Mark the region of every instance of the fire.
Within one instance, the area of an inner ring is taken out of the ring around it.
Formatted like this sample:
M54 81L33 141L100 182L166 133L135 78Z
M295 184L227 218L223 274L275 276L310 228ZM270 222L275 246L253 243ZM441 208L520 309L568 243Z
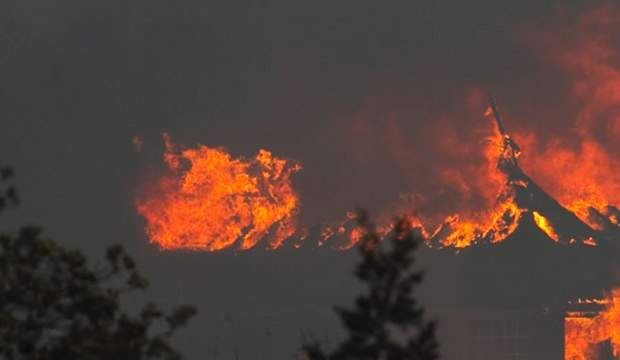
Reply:
M582 107L570 125L562 124L562 129L570 129L545 134L546 139L522 129L516 133L515 142L507 135L500 121L493 136L489 138L484 149L489 167L472 182L481 182L478 178L491 179L484 194L486 198L505 187L507 183L524 188L528 186L521 178L511 178L510 173L518 158L520 167L535 179L537 183L564 207L595 231L605 230L602 219L618 227L617 209L611 205L620 204L620 174L616 171L620 166L620 155L615 140L620 134L620 93L620 53L615 48L617 41L612 35L620 33L620 10L610 5L590 12L582 16L577 22L575 31L566 36L552 32L544 38L550 41L545 50L551 52L551 59L562 68L573 82L572 97ZM459 213L448 216L441 227L434 232L436 246L461 248L484 242L493 243L500 242L513 232L524 212L530 212L537 227L550 238L559 243L560 236L552 221L541 213L519 206L511 194L500 194L491 210L474 212L466 208L459 209ZM465 195L471 191L472 184L465 182L457 170L449 168L443 172L448 175L441 180L453 182ZM578 240L583 244L596 247L597 242L593 237ZM490 117L497 117L494 108L488 108L483 115ZM516 143L523 145L528 150L523 156ZM573 239L568 244L579 243Z
M364 235L364 233L362 229L358 227L355 227L351 232L349 237L349 241L348 244L344 245L341 249L345 250L349 249L354 246L360 241L361 241Z
M527 145L530 154L524 156L523 165L533 177L563 205L596 230L600 230L600 225L590 219L590 209L603 213L606 205L620 205L620 175L616 170L620 165L620 156L616 140L620 132L620 53L617 49L617 36L620 32L620 11L616 4L610 3L582 14L575 20L571 19L573 25L561 31L543 29L534 36L542 40L542 47L549 55L549 60L565 73L571 85L570 102L580 104L575 117L560 125L565 129L572 129L564 136L554 136L544 141L529 131L521 133L518 138L521 143Z
M542 215L536 211L533 211L532 214L535 222L539 229L540 229L551 239L557 242L560 240L557 233L547 218Z
M323 226L318 243L321 247L329 241L333 240L336 236L340 237L340 244L333 246L335 248L339 250L348 250L355 246L363 237L363 230L356 225L356 213L350 211L346 213L346 217L341 221L334 224Z
M421 229L430 246L442 248L462 248L482 243L499 243L512 234L525 214L530 213L537 227L555 242L579 243L595 246L598 241L591 237L572 239L553 227L554 216L529 209L518 203L515 189L529 187L525 177L514 176L515 168L522 169L563 206L596 231L605 230L600 218L615 226L620 226L620 212L609 205L620 204L620 159L620 151L604 137L620 137L620 55L614 48L613 30L620 30L620 11L608 7L585 14L577 23L577 30L562 38L556 32L544 37L550 43L545 49L573 82L571 98L582 106L573 121L543 138L523 129L515 132L514 140L503 127L494 107L485 108L484 117L496 119L492 134L485 139L483 146L463 144L452 120L442 131L437 143L437 152L446 157L427 173L433 175L433 185L439 184L446 201L437 201L432 195L415 197L408 208L393 211L377 224L379 233L388 234L393 214L419 210L421 201L428 208L441 203L450 204L450 209L426 209L428 213L415 216L415 227ZM238 243L240 249L250 249L265 237L270 248L277 248L289 238L311 242L320 246L332 241L337 249L349 249L359 241L360 235L355 229L353 217L349 215L310 234L307 229L298 230L296 220L300 201L290 182L291 175L301 169L299 165L275 156L263 149L252 159L235 159L223 150L200 145L195 148L178 151L166 137L165 161L171 173L161 178L150 192L136 201L138 212L147 219L147 232L150 240L165 249L221 250ZM391 154L406 162L411 161L411 149L391 121L387 127L395 144L382 144ZM478 120L473 131L477 136L491 129ZM134 137L134 144L138 150L143 142ZM473 102L481 94L475 94L467 102ZM527 149L523 156L517 143ZM370 127L369 136L376 137Z
M594 229L600 230L600 226L590 219L590 209L594 209L600 213L605 214L605 208L611 204L620 204L620 199L618 199L620 179L612 170L620 165L598 143L587 141L582 143L576 151L557 145L550 145L543 151L542 155L530 158L525 156L524 166L533 174L543 187L549 191L562 205L571 211ZM535 149L537 144L533 143L531 147ZM547 159L544 163L539 159ZM564 174L572 174L565 177Z
M573 302L574 301L569 302L569 304L575 304L579 305L584 304L592 304L605 305L609 304L609 303L608 299L596 299L598 298L590 299L584 299L580 298Z
M171 173L161 179L155 189L136 202L137 211L147 219L147 233L152 241L165 249L188 249L214 251L231 247L239 241L239 249L251 249L265 237L271 249L279 248L286 240L293 238L304 241L310 236L307 229L297 230L296 218L300 199L293 189L289 178L302 167L298 164L274 157L267 150L260 150L254 159L234 159L223 150L200 145L193 149L178 150L164 134L166 148L164 159ZM462 212L449 216L430 233L422 216L410 216L412 227L420 229L430 247L459 249L482 243L494 244L503 241L516 230L524 213L530 212L537 227L551 239L559 243L560 238L551 221L541 213L523 207L516 201L516 190L529 187L528 179L523 176L517 162L521 152L515 141L507 134L496 111L489 109L484 115L497 117L492 135L486 138L484 153L487 163L484 175L489 186L488 193L495 193L495 203L488 211ZM355 214L349 211L342 221L323 226L317 239L310 239L320 247L333 240L331 247L342 250L350 249L360 241L361 233L355 226ZM607 203L585 195L577 199L584 204L580 209L601 208L601 214L608 214L610 221L615 221L620 213L606 208ZM391 221L384 217L377 227L380 234L385 235L391 230ZM596 239L582 239L583 244L597 246ZM569 206L580 217L580 212ZM299 242L293 246L301 246Z
M249 249L257 245L260 240L269 236L269 248L276 248L296 231L295 218L299 205L299 199L291 184L291 175L301 169L300 165L275 157L268 150L260 150L253 159L234 158L222 149L199 145L194 148L179 150L164 133L166 148L163 158L171 173L162 177L154 188L136 201L136 209L147 221L146 231L151 241L164 249L187 249L212 251L224 249L238 243L241 249Z
M605 341L609 341L611 345L613 356L616 357L620 356L620 289L615 289L608 295L606 299L580 300L579 304L594 304L603 305L604 309L598 314L592 317L588 317L586 313L568 313L565 319L565 360L592 360L596 359L595 346Z
M487 138L484 152L488 165L483 176L490 180L490 184L495 185L495 206L489 210L473 213L467 213L463 215L455 214L447 218L443 226L437 229L431 237L431 243L437 243L441 247L464 248L480 242L496 243L501 241L514 232L524 211L515 203L515 193L505 185L514 183L518 186L522 186L519 179L511 179L509 175L511 166L516 166L516 160L520 155L520 150L508 135L504 133L501 121L497 117L493 134ZM488 118L499 116L489 107L484 114Z
M446 221L451 231L441 242L441 247L466 248L486 239L490 243L498 243L514 232L522 215L522 210L515 204L514 199L510 198L498 204L493 210L474 215L467 220L462 220L456 215L449 217ZM435 233L436 234L442 230L438 229Z

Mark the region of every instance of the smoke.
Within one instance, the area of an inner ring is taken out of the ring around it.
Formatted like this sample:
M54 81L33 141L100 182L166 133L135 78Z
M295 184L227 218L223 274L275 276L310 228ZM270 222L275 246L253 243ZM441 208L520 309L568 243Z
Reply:
M448 54L440 53L435 68L428 64L417 64L419 72L429 69L428 74L411 77L401 67L369 69L369 76L357 79L361 67L351 63L323 64L319 52L335 49L292 48L275 50L273 62L279 65L277 76L267 83L271 88L279 86L279 90L261 97L263 108L277 108L276 119L314 117L314 128L298 129L283 120L275 121L275 131L268 131L268 122L254 135L264 146L282 156L298 160L304 167L291 186L300 198L300 228L329 223L341 229L347 212L358 206L369 208L383 226L399 213L413 214L431 231L446 220L455 217L480 224L487 224L506 180L497 167L496 144L492 139L497 135L493 121L483 115L487 108L487 93L496 96L508 130L524 150L520 165L542 188L586 222L590 206L604 213L606 206L620 204L620 174L615 171L620 163L620 149L613 144L620 131L620 55L614 47L620 31L620 12L614 4L584 10L564 8L555 11L551 21L529 20L507 25L511 32L499 42L458 49L463 60L455 62ZM326 94L320 94L310 77L324 78L327 73L350 82L357 87L332 89ZM319 101L314 107L300 114L298 108L311 100ZM463 68L440 69L444 64L457 64ZM290 83L283 87L280 83L284 78ZM209 146L229 145L206 142ZM487 34L486 41L495 39Z
M546 133L538 133L528 129L522 129L518 136L526 151L523 164L534 178L563 204L581 215L585 214L589 205L601 211L607 205L620 205L620 174L617 170L620 165L620 148L616 145L620 127L620 50L616 47L620 34L620 12L616 5L610 4L576 15L565 14L563 18L570 26L561 28L554 27L538 29L536 40L530 32L529 39L551 64L560 68L568 81L568 95L562 100L566 109L576 109L560 118L544 118L540 120L552 124L552 130Z
M517 86L512 89L498 91L500 108L506 119L508 130L523 149L522 168L563 205L585 218L590 206L602 211L608 205L620 205L620 150L616 140L620 134L620 51L616 48L620 34L620 11L616 5L610 3L585 10L558 8L552 17L555 21L525 22L515 28L512 46L529 57L522 67L512 65L510 71ZM344 133L347 154L354 166L367 167L391 165L392 176L402 176L406 182L396 198L403 199L428 221L435 224L453 213L472 214L492 206L503 183L487 154L487 139L493 133L493 124L482 115L486 107L486 94L495 88L512 86L481 77L479 83L462 84L455 80L454 88L448 86L439 106L420 95L407 100L405 95L394 95L393 91L366 99L351 118L349 131ZM400 206L390 204L383 207L390 211ZM450 80L438 79L444 84Z
M377 168L382 169L384 178L400 178L401 183L392 186L379 183L377 187L391 194L396 187L401 190L386 207L392 209L402 207L404 201L410 208L432 220L439 221L447 212L459 209L480 210L492 205L502 184L487 156L486 149L495 130L492 122L483 116L485 95L480 89L472 88L462 92L463 99L459 113L442 110L436 113L417 107L411 106L402 101L379 101L375 99L364 103L359 110L355 112L350 121L350 126L344 133L343 149L354 167L370 169Z

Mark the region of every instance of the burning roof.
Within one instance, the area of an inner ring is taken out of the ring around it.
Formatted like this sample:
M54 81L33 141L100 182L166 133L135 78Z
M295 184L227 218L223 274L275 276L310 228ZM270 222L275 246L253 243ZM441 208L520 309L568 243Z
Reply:
M171 171L136 201L136 209L147 219L147 233L152 241L165 249L220 250L228 248L250 249L264 241L272 250L286 244L298 246L315 244L321 246L327 244L338 249L348 249L358 241L354 214L350 213L340 222L308 228L297 227L297 215L299 211L299 198L291 182L291 175L302 168L295 162L275 157L268 151L262 149L254 159L234 159L222 149L213 149L200 144L197 148L180 150L164 135L166 146L164 160ZM494 118L495 134L487 140L486 156L492 169L488 172L502 184L493 207L486 211L462 217L457 214L448 216L443 223L431 231L419 217L411 216L412 225L421 229L430 247L445 249L462 249L473 245L496 244L509 239L521 226L530 226L549 240L568 246L608 246L609 241L620 235L620 210L608 204L602 211L588 206L585 212L574 213L564 207L541 188L519 166L521 149L508 133L492 97L485 116ZM379 224L384 233L389 232L389 224Z
M604 289L612 289L616 284L614 260L608 254L616 247L620 232L620 211L610 204L601 210L591 206L584 212L573 212L554 199L523 171L519 163L521 149L507 132L493 99L486 116L494 118L494 136L487 139L486 156L490 165L489 171L501 184L494 206L486 212L462 217L451 215L433 231L428 231L420 217L410 216L411 225L425 235L427 247L421 250L420 259L430 269L428 295L437 304L461 308L512 309L532 309L543 314L553 309L554 317L562 316L569 308L569 300L577 297L597 298ZM299 198L291 182L291 176L302 168L295 162L277 157L263 149L253 158L233 158L224 150L201 145L193 149L178 149L165 134L166 151L163 156L170 172L136 202L137 209L147 220L147 235L163 249L184 249L212 251L234 248L249 250L264 242L271 250L287 246L292 248L350 249L361 239L356 225L355 214L349 212L341 222L304 228L297 225ZM565 359L588 360L601 341L607 341L617 356L620 346L616 332L618 292L614 291L597 312L584 313L568 312L565 322ZM379 224L379 230L386 235L390 232L390 226Z

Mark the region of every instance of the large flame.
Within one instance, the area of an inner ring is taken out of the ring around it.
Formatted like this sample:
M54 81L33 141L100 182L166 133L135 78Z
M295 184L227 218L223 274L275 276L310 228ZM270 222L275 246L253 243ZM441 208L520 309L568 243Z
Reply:
M493 134L486 139L484 153L488 164L481 175L488 183L486 191L493 195L495 200L494 206L487 210L475 212L466 212L449 216L445 221L443 225L436 229L430 239L433 245L444 247L464 248L483 241L490 243L498 243L515 231L523 212L516 203L514 191L508 185L511 180L507 174L506 164L514 162L521 153L514 148L514 143L496 124ZM492 116L492 112L489 108L484 115L489 118Z
M179 151L171 142L168 136L164 134L166 148L164 159L171 172L160 179L156 187L148 191L136 201L137 211L147 219L147 232L151 241L166 249L220 250L232 246L238 242L241 249L250 249L268 235L270 248L276 248L295 232L295 215L300 201L291 184L290 176L300 169L300 165L275 157L268 150L260 150L254 159L233 158L222 149L208 147L203 145Z
M612 3L602 7L598 7L579 16L567 30L539 29L533 35L542 38L545 46L538 49L549 54L549 59L565 73L572 86L569 103L577 106L575 117L549 123L558 124L558 128L541 134L522 127L515 134L516 141L527 150L520 159L520 165L540 186L562 205L594 230L604 230L599 218L604 218L613 224L617 224L617 212L612 206L620 205L620 150L616 140L620 135L620 51L616 50L620 31L620 9ZM453 232L443 238L442 245L460 247L475 244L489 226L497 223L492 219L500 217L505 207L518 217L523 209L511 205L510 197L506 197L490 211L474 212L466 208L458 208L459 214L449 216L446 222ZM534 223L550 238L558 242L559 236L550 220L540 213L532 212ZM495 136L495 146L485 146L489 165L493 165L504 155L498 153L500 136ZM503 175L497 168L491 166L478 177L485 179L495 179L494 184L505 182ZM457 187L466 193L473 185L465 184ZM586 239L584 243L588 245L595 244L594 239ZM492 238L491 243L503 240L502 236ZM450 174L462 172L454 169L444 171ZM502 186L491 186L484 184L490 189L497 189ZM488 198L489 190L483 194ZM473 179L474 183L481 180Z
M522 162L531 176L555 198L593 228L600 227L590 219L590 207L604 214L606 206L620 204L620 154L616 139L620 136L620 53L617 49L617 36L620 32L620 11L612 2L605 6L596 8L579 16L571 25L561 31L544 29L537 31L536 37L543 40L544 50L549 52L551 61L567 75L572 86L570 103L579 104L575 116L561 122L553 121L564 129L571 129L564 137L554 136L543 141L540 137L530 131L524 131L517 135L518 141L529 149Z
M603 311L593 316L588 316L588 314L579 312L566 314L565 323L565 360L596 360L596 346L606 341L610 341L612 352L614 357L620 356L620 289L616 289L603 300L591 300L581 301L578 303L597 304L602 304L604 307Z
M352 216L348 214L338 221L322 226L317 234L305 228L298 230L295 222L299 199L290 182L290 175L299 169L299 165L275 157L263 149L254 159L234 159L223 150L200 146L178 152L167 139L165 158L171 172L158 182L157 186L137 201L137 209L147 220L147 231L151 240L166 249L187 248L205 250L219 250L238 244L241 249L252 248L264 237L270 248L277 248L290 237L323 245L331 241L334 248L349 249L359 241ZM614 48L614 39L610 34L620 29L620 12L612 5L583 14L567 34L542 30L550 57L572 80L571 102L580 104L577 114L563 123L563 130L542 135L522 127L512 132L516 141L527 150L519 159L522 169L557 201L595 230L604 230L595 215L600 215L617 226L620 213L609 207L620 203L620 149L608 140L620 136L620 55ZM530 213L537 227L553 240L559 241L560 237L551 220L544 214L520 207L516 202L514 188L529 186L507 176L506 166L521 153L506 144L513 141L497 125L492 129L478 118L475 123L468 120L467 129L478 137L474 140L458 131L453 118L431 137L437 138L435 151L439 159L422 176L433 177L432 183L444 197L415 193L408 208L397 206L381 215L377 229L388 234L393 215L415 211L415 227L421 228L431 246L461 248L481 243L499 243L513 233L524 213ZM379 144L400 161L409 163L415 151L401 135L396 121L387 125L390 142ZM473 103L480 92L475 90L467 101ZM369 137L378 137L370 127ZM361 142L356 133L352 132L356 141ZM597 244L593 238L585 243Z
M147 195L139 198L136 204L138 212L147 219L147 232L151 240L165 249L188 249L214 251L228 248L239 242L239 249L250 249L265 237L270 248L276 249L293 236L302 242L307 239L309 231L305 227L298 231L296 223L299 199L290 182L290 175L299 170L301 165L273 157L270 152L261 149L254 159L234 159L223 150L200 145L193 149L180 150L164 135L166 147L164 159L170 170ZM515 188L529 186L523 180L510 175L517 167L517 159L521 154L515 142L496 124L492 132L484 141L485 166L480 169L487 193L493 195L494 201L488 210L459 212L451 215L438 225L429 227L421 216L410 216L412 227L420 229L432 247L464 248L479 243L499 243L514 232L527 209L521 208L516 202ZM350 211L343 220L322 227L317 239L311 239L321 246L333 240L332 247L343 250L349 249L358 243L360 236L355 226L355 215ZM535 211L531 213L537 226L553 240L559 241L559 236L548 219ZM382 235L390 231L391 218L382 217L377 228ZM491 112L487 111L485 115L491 118Z
M444 187L461 195L461 203L448 210L410 216L412 227L420 229L432 247L460 249L482 243L499 243L512 234L525 214L530 214L535 225L552 240L560 242L560 234L552 220L539 211L522 208L517 204L515 188L529 186L509 176L505 166L519 156L520 165L545 191L594 230L604 230L592 215L595 211L615 225L620 225L620 213L608 206L620 204L620 152L616 139L620 137L620 53L616 49L616 40L610 34L620 31L620 12L612 5L582 15L570 32L546 32L547 49L551 59L568 77L572 85L570 103L579 105L574 118L554 122L563 128L542 135L522 127L513 132L515 140L526 150L523 155L510 146L512 140L496 126L484 138L483 146L463 144L457 130L442 129L437 138L439 151L451 161L436 161L438 167L427 172ZM164 158L170 172L136 200L136 209L147 221L146 230L150 240L164 249L186 249L212 251L235 247L248 250L263 241L274 250L293 237L301 241L310 240L320 246L334 240L336 249L349 250L359 242L363 234L355 225L355 217L351 212L331 224L321 226L316 239L309 239L310 230L298 227L296 221L300 200L291 183L291 175L301 169L299 164L275 157L268 151L261 149L253 159L235 158L222 149L203 146L180 150L164 135L166 146ZM614 356L620 356L620 289L616 289L604 300L593 300L589 303L605 306L599 314L569 313L565 320L565 360L594 360L596 345L609 340ZM419 209L395 207L376 226L382 235L389 234L392 215ZM389 151L402 162L410 162L411 152L401 150L406 147L400 140ZM415 206L425 197L415 193L411 205ZM588 237L583 243L594 247L597 241ZM485 161L470 161L473 156L482 154ZM482 199L483 208L472 206L476 199ZM134 144L140 150L143 141L135 137ZM398 138L399 131L392 129L390 139ZM376 137L375 131L368 131L370 137ZM442 202L431 198L427 203ZM456 121L451 119L449 129Z

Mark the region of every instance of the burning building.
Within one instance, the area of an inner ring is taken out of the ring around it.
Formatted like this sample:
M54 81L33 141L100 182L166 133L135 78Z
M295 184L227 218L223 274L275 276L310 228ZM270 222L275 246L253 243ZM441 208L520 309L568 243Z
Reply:
M492 98L486 115L494 120L495 134L489 141L487 157L503 182L494 206L481 216L460 217L450 216L432 231L427 230L422 219L412 217L412 224L426 236L427 245L420 256L429 268L442 270L431 272L428 291L441 319L445 357L449 359L477 359L536 360L541 359L590 360L620 355L620 312L615 308L620 299L620 293L613 292L604 300L581 301L577 299L599 299L616 286L613 260L608 255L617 250L620 233L620 210L612 206L601 208L589 207L573 212L554 199L523 171L519 164L520 148L506 130L494 102ZM262 149L254 159L233 159L224 150L201 147L178 152L165 135L166 149L164 158L172 173L171 177L164 177L156 187L157 196L145 197L137 202L137 209L147 220L147 232L152 240L164 249L221 250L235 246L243 251L265 242L270 250L286 246L293 248L311 245L328 248L349 249L360 239L353 214L348 214L342 222L309 228L299 228L295 219L299 200L290 182L290 176L301 168L298 164L277 158ZM384 226L382 232L389 233L389 226Z
M561 205L522 170L519 164L520 148L507 132L494 102L491 98L487 116L494 118L495 135L489 142L489 158L501 175L503 183L494 207L485 216L465 218L450 216L433 231L428 231L420 219L412 218L413 224L427 237L422 256L432 269L442 269L432 273L430 293L444 294L453 290L453 297L438 307L442 323L446 355L450 359L508 359L512 360L562 358L569 360L601 359L605 356L619 355L620 335L616 334L620 320L614 307L620 296L615 292L606 300L581 302L574 299L596 299L615 286L614 265L608 254L618 247L620 209L610 206L600 209L590 207L577 214ZM221 250L235 245L240 249L250 249L264 240L272 250L289 245L296 247L312 244L347 250L360 239L351 213L341 223L297 229L295 218L298 201L289 178L300 166L261 150L254 160L233 159L221 149L202 147L177 152L166 135L166 151L164 159L175 175L181 174L180 178L164 177L157 186L158 195L138 201L137 210L148 219L147 234L164 249ZM382 229L388 234L389 226Z
M491 98L491 112L496 121L500 149L497 166L505 176L505 185L500 194L494 220L485 230L463 236L452 229L453 223L447 222L428 238L439 250L428 254L435 266L444 266L452 278L440 282L461 284L461 289L452 308L442 316L449 341L455 341L449 359L538 359L563 358L569 360L604 359L619 355L616 334L620 325L616 313L617 292L609 295L606 300L572 301L578 297L595 299L615 285L614 265L608 254L616 249L619 229L615 220L619 209L608 206L603 213L594 208L587 208L588 218L582 219L565 208L543 190L521 170L518 161L520 150L504 129L501 118Z

